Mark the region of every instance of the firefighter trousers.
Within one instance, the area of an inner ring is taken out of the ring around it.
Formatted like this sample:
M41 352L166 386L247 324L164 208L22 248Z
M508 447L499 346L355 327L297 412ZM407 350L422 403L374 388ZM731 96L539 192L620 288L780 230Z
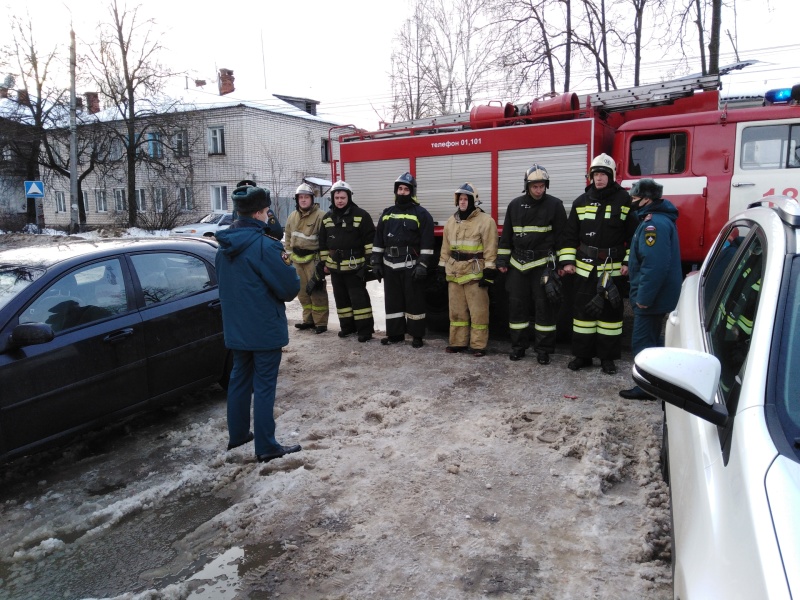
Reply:
M309 295L306 291L306 287L309 280L313 275L315 270L315 261L312 260L306 263L294 263L294 266L300 280L300 289L297 296L301 304L303 311L303 323L312 324L316 326L327 326L329 315L329 307L328 296L326 286L321 286L321 289L316 289Z
M488 342L489 328L489 301L488 288L479 286L477 281L473 281L463 284L449 282L448 287L450 328L449 333L449 345L457 347L469 347L474 350L485 350Z
M351 271L343 273L331 270L331 278L333 290L341 331L345 333L358 333L358 335L371 335L374 330L374 323L370 298L364 281Z
M393 269L385 264L383 271L386 320L386 331L388 336L402 336L407 333L413 337L424 337L426 329L425 296L425 281L414 281L412 274L414 270L406 268Z
M557 309L548 300L543 287L540 282L545 266L537 267L525 271L521 271L512 266L507 270L507 290L509 298L509 321L510 337L513 349L527 349L530 345L530 333L531 319L533 319L534 345L534 351L551 353L555 352Z
M609 302L605 301L602 314L597 317L588 315L585 309L587 305L597 293L598 280L595 268L585 277L576 273L575 290L575 299L573 316L572 347L572 354L577 357L590 359L595 356L603 360L618 360L621 356L622 324L624 308L621 301L619 307L613 308ZM619 288L619 278L614 278Z

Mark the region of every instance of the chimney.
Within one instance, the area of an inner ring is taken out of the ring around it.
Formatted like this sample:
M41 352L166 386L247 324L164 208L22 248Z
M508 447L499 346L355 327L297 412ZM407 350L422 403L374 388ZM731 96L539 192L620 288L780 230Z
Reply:
M100 111L99 94L96 92L85 92L86 102L88 109L89 114L95 114Z
M235 90L234 86L234 82L233 71L225 68L219 68L219 95L225 95L230 93Z
M8 88L4 87L0 87L0 99L7 99L8 97Z
M21 105L29 106L30 104L28 93L26 90L20 89L17 92L17 103Z

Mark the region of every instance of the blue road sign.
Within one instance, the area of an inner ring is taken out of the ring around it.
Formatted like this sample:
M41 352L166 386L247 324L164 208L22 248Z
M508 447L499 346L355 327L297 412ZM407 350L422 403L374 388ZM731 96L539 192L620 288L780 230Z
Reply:
M42 181L24 181L25 193L26 197L39 198L43 198L44 194L44 187Z

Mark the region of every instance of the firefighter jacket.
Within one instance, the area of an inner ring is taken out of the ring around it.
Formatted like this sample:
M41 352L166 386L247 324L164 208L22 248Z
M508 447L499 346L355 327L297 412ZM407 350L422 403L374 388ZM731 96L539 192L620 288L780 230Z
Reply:
M322 225L323 213L317 204L313 204L307 213L296 209L289 215L285 227L285 251L290 255L292 262L300 264L311 262L319 250L319 231Z
M444 227L439 266L444 266L447 281L463 284L482 279L484 268L494 269L497 256L498 238L496 222L480 208L475 208L465 219L461 218L458 211L448 219Z
M375 262L383 258L383 264L395 269L413 267L418 261L427 267L432 265L434 250L434 224L430 213L418 203L417 198L413 197L411 201L394 204L383 211L377 224L373 252Z
M547 193L538 201L527 193L512 200L507 207L502 234L499 241L498 258L498 267L511 266L521 271L527 271L533 268L545 266L550 256L555 260L558 248L558 242L568 219L562 201Z
M324 215L319 233L320 258L331 271L344 272L355 271L369 264L371 254L373 250L373 240L375 229L372 219L368 213L359 207L350 200L342 210L334 207Z
M637 225L636 220L631 213L630 196L620 185L613 181L608 187L598 190L592 184L586 188L586 192L577 198L573 204L562 239L559 255L560 265L575 265L577 274L587 278L594 268L599 272L610 271L612 276L621 276L620 268L628 263L628 246Z
M677 305L682 283L682 272L678 234L676 223L678 216L678 211L668 199L651 203L638 210L635 214L638 225L631 242L629 266L630 288L629 296L632 307L638 304L648 307L644 309L636 308L637 312L645 314L665 314L673 310Z

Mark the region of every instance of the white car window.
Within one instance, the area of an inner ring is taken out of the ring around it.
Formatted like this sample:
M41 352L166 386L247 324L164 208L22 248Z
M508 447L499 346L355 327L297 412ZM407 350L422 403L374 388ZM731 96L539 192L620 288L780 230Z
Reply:
M140 282L144 296L146 306L206 290L211 286L211 282L206 264L199 258L185 254L164 252L131 255L131 259Z

